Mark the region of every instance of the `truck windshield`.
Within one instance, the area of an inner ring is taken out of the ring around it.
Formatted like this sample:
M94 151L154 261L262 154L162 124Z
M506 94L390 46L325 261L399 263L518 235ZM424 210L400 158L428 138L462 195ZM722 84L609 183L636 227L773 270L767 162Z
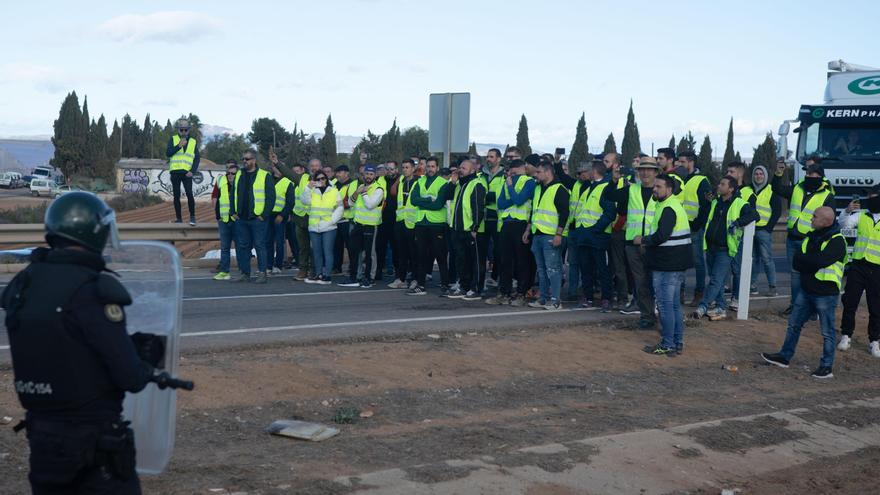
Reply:
M799 162L803 163L805 159L812 155L817 155L823 157L835 157L846 161L851 160L880 160L880 123L834 124L815 122L801 128L799 137L797 158Z

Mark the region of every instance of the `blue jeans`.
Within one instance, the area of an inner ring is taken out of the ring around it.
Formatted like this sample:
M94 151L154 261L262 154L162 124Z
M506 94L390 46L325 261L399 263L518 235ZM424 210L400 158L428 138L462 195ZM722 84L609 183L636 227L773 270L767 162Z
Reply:
M798 294L801 292L801 286L800 273L794 270L793 265L793 260L794 254L802 249L802 240L795 240L787 237L786 242L786 252L788 265L790 269L791 305L793 306L796 302Z
M578 258L582 280L583 292L587 300L592 299L595 279L598 278L602 300L608 300L612 297L611 274L607 260L607 247L597 247L590 245L582 245L578 247Z
M241 220L236 221L236 254L239 268L242 274L251 275L250 262L250 256L252 248L256 251L258 272L263 273L267 271L266 237L267 221L254 218L247 220Z
M540 299L547 303L560 301L562 280L562 251L565 243L564 237L560 246L554 247L552 243L554 236L543 234L538 234L534 236L531 248L536 262L539 279L540 295Z
M751 283L754 286L757 282L759 272L762 268L767 278L769 286L776 287L776 270L775 263L772 256L772 233L762 229L755 232L755 243Z
M731 268L733 258L730 257L726 249L720 250L714 250L710 249L705 252L710 274L708 287L703 296L702 300L699 304L705 311L713 300L719 309L726 310L727 306L724 296L724 285Z
M707 265L703 248L704 229L700 229L700 230L691 234L693 252L695 263L695 273L696 277L695 292L703 293L706 287Z
M577 299L577 290L580 284L579 276L580 277L579 261L577 257L579 248L575 245L568 245L567 256L569 266L568 273L568 295L570 299Z
M231 254L231 245L236 236L236 222L231 220L227 222L218 221L218 226L220 241L220 262L219 271L226 273L230 272ZM236 241L236 246L239 244Z
M790 360L794 356L803 325L814 313L818 313L823 341L823 352L819 367L832 367L835 353L836 330L834 326L835 312L839 295L822 296L810 294L804 291L800 291L788 321L788 327L784 343L780 353L785 359Z
M321 276L330 277L334 260L334 250L336 234L336 229L321 233L309 231L310 241L316 276Z
M672 348L683 343L683 332L684 326L680 295L680 288L685 276L683 271L664 272L660 271L653 271L652 276L656 301L659 311L662 338L661 347Z
M285 255L285 244L288 220L283 218L281 223L276 223L275 220L278 216L276 213L268 217L266 245L268 265L281 269L283 266Z

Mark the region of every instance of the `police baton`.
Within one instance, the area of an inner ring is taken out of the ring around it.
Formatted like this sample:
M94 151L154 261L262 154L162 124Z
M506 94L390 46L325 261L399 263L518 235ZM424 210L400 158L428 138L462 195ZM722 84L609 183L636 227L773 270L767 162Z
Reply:
M167 388L176 389L181 389L191 391L194 389L194 384L192 381L182 380L172 377L169 373L163 371L163 372L153 375L150 379L151 382L156 383L160 390L163 390Z

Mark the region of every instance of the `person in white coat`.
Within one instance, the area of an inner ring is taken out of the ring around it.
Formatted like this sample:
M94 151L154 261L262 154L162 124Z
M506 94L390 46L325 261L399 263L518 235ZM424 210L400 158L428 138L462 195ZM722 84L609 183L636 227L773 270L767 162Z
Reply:
M315 276L306 278L305 283L327 285L331 284L331 272L334 259L334 247L337 225L343 214L342 198L337 188L329 183L329 177L322 171L317 173L303 190L298 200L310 210L308 228L315 270Z

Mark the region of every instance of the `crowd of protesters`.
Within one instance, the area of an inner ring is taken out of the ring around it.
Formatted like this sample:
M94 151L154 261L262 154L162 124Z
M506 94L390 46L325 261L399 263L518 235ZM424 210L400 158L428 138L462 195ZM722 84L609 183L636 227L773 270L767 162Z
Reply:
M865 291L869 310L869 352L880 359L880 289L875 282L880 279L880 186L870 189L864 210L856 199L837 217L834 211L834 193L818 157L807 160L804 180L788 187L781 182L787 166L780 160L773 171L754 165L748 181L744 162L729 162L715 187L697 167L694 152L661 148L655 156L640 154L624 165L618 153L608 153L571 165L561 155L524 155L516 146L504 151L492 148L485 157L466 156L444 169L436 157L411 157L400 162L371 163L363 153L358 168L324 166L318 158L292 167L292 174L282 174L277 156L269 153L269 170L259 169L255 150L228 161L226 173L216 179L213 198L220 235L221 258L215 279L265 284L268 278L294 268L294 281L328 285L368 289L379 282L415 297L429 294L463 301L558 311L565 307L638 316L638 328L659 331L660 341L643 349L657 356L677 356L684 352L684 318L720 320L737 309L745 227L754 222L755 232L749 293L757 296L760 273L766 275L765 297L778 296L772 233L788 202L786 252L792 281L787 334L780 352L761 354L771 364L788 367L803 325L818 319L825 344L816 378L832 377L834 352L851 348L857 307ZM843 297L842 337L837 342L834 319L847 265L849 274ZM233 278L230 266L233 241L237 260L256 258L256 275L251 273L252 263L238 263L239 274ZM851 257L839 224L858 232ZM185 152L189 149L171 143L168 153Z

